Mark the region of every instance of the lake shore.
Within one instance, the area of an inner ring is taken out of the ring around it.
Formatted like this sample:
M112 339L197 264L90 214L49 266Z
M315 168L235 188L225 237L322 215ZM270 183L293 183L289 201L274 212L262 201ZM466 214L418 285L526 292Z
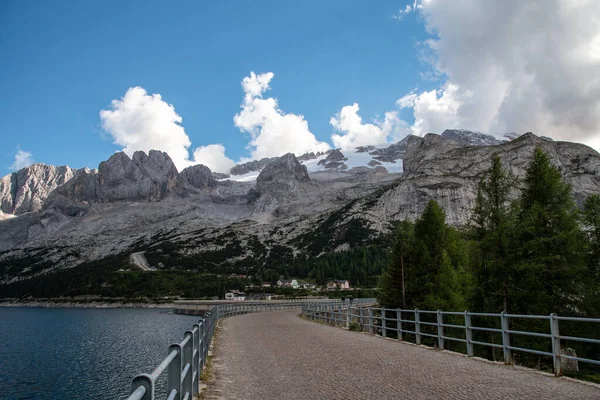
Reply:
M176 307L176 303L163 303L115 301L91 300L93 301L61 300L33 300L28 301L0 300L0 307L44 308L93 308L100 309L123 308L151 308L172 309Z

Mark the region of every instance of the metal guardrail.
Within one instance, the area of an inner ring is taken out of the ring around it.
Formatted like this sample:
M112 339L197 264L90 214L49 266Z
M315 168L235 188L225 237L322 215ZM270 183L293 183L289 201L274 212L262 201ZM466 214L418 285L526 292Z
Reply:
M157 379L167 370L167 400L190 400L199 393L199 386L201 374L207 360L209 347L215 332L216 324L220 318L249 313L299 308L309 305L319 305L326 309L339 309L349 305L350 301L318 299L320 300L258 301L254 302L246 301L241 301L237 304L223 304L215 306L208 312L194 325L192 329L185 332L184 338L180 343L172 344L169 348L167 357L149 374L144 373L136 375L131 382L130 394L127 400L155 400ZM355 299L350 303L358 305L367 303L372 305L375 299Z
M561 354L561 340L596 344L600 344L600 339L595 338L560 335L559 321L571 321L589 323L600 323L600 318L589 318L565 317L552 314L547 316L541 315L524 315L501 313L448 312L439 310L435 311L375 308L347 306L336 309L328 305L312 304L302 306L302 314L309 319L324 322L334 326L349 328L351 323L359 323L360 329L379 336L388 337L388 331L395 331L397 340L403 341L403 334L409 334L414 335L416 344L421 344L423 337L429 337L435 340L439 349L443 351L445 340L465 343L468 357L474 356L474 344L502 349L505 364L512 364L512 351L516 351L551 357L553 361L554 375L562 376L561 358L600 366L600 360ZM511 335L532 336L551 340L551 352L512 346L511 341ZM534 319L548 324L550 333L535 332L514 330L510 329L510 321L515 319ZM503 344L473 340L473 333L478 331L499 333ZM484 317L499 318L500 328L477 326L472 323L472 317ZM450 324L444 322L444 316L464 316L464 324ZM445 328L463 331L463 337L447 336ZM423 331L424 326L435 327L435 334L428 333ZM427 315L434 316L434 321L422 319Z

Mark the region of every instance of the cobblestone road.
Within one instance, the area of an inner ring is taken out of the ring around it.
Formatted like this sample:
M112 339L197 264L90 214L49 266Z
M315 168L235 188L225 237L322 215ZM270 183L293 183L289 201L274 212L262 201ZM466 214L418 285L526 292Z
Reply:
M273 400L296 399L412 399L600 399L600 388L519 368L495 364L363 334L339 329L304 320L298 317L299 311L287 311L244 315L225 319L216 344L216 355L213 365L214 378L205 394L205 399Z

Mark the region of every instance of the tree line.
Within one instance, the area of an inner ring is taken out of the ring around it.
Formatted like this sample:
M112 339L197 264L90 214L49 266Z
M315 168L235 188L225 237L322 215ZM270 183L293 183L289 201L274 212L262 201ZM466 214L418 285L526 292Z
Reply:
M600 195L591 195L585 201L583 210L579 209L573 197L570 185L565 182L559 169L553 165L545 152L537 147L522 182L516 179L502 163L498 155L492 158L490 168L483 175L478 185L476 198L465 228L458 229L447 224L444 210L432 199L416 221L403 221L399 224L387 267L380 280L379 301L386 307L395 308L461 310L547 315L552 312L564 315L600 315L600 307Z

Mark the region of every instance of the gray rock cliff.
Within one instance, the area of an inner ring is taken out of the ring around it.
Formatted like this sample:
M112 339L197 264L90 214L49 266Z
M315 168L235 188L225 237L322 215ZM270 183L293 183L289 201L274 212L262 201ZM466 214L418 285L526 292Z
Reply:
M255 187L251 189L248 195L249 202L255 204L262 210L294 199L303 192L305 192L310 181L306 166L302 165L291 152L268 163L258 176Z
M33 212L41 210L49 194L58 187L64 184L73 177L76 171L67 166L55 166L43 164L34 164L7 175L0 179L0 211L6 214L20 215L27 212Z
M242 175L251 172L261 171L269 162L277 158L278 157L272 158L264 158L260 160L256 160L245 163L235 165L230 172L231 175Z
M184 188L188 186L203 191L209 191L217 188L217 182L213 176L213 174L209 168L203 165L200 164L188 167L181 171L177 177L178 184Z
M395 162L395 161L403 158L406 150L407 144L410 139L414 135L408 135L400 141L385 148L378 149L370 151L369 154L373 155L375 159L385 162Z
M446 212L450 223L458 225L466 223L474 200L478 181L491 164L492 155L498 155L514 176L522 179L536 147L542 148L572 186L575 197L580 204L589 194L600 193L600 153L582 144L548 141L529 133L502 144L481 146L466 145L431 133L423 137L409 137L380 154L403 155L404 173L388 169L401 163L372 162L368 166L357 163L355 154L347 151L348 161L328 161L354 165L345 171L339 168L308 171L316 165L310 157L308 169L292 153L273 159L264 165L256 181L217 180L207 167L197 164L178 173L165 153L136 154L131 159L123 154L115 154L97 170L81 169L47 195L40 210L6 218L4 212L0 217L0 271L5 271L0 280L21 279L58 268L65 268L111 256L146 251L157 257L162 256L159 245L165 241L178 246L178 257L193 257L194 263L226 257L218 262L234 270L239 264L256 266L259 254L266 254L275 246L285 246L292 254L300 254L308 248L307 240L317 237L331 250L347 246L343 234L335 234L357 224L347 224L355 218L369 235L388 234L393 228L391 221L418 217L430 198L437 200ZM371 154L361 154L362 163L372 161ZM326 155L339 159L334 149ZM15 265L28 265L21 269L11 269ZM214 268L208 261L201 268ZM43 184L44 192L53 185ZM520 188L515 187L514 197Z
M162 200L178 186L178 171L167 153L151 150L148 155L142 151L135 152L131 159L123 152L114 153L107 161L101 162L97 171L86 169L82 169L70 180L50 194L46 207L56 209L68 215L78 215L85 211L91 204L100 203L127 202L154 202Z
M446 211L449 223L461 225L466 223L475 199L477 185L483 173L490 167L492 155L498 155L504 164L515 177L522 180L536 147L540 147L549 154L551 162L561 170L566 181L572 185L573 193L577 201L581 203L588 195L600 193L600 154L589 147L582 144L566 142L551 142L528 133L514 140L493 146L475 147L466 147L437 135L429 134L422 138L413 138L409 140L404 160L405 173L392 188L385 192L378 200L372 212L377 220L413 219L419 216L430 199L435 199ZM519 187L515 187L513 196L517 196Z
M463 145L472 146L484 146L497 145L502 143L503 141L500 140L491 135L479 132L475 132L462 129L446 129L441 135L443 138L455 141Z

